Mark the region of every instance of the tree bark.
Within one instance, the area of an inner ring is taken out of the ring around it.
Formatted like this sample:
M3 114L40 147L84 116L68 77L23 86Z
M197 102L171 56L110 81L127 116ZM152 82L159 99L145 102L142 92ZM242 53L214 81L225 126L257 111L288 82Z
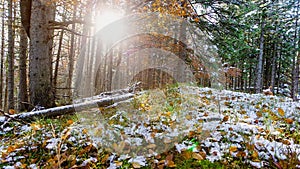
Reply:
M14 39L13 20L13 2L12 0L8 0L8 85L8 109L14 109L14 87Z
M5 31L4 33L5 27L5 22L4 17L5 19L5 14L3 11L2 15L1 36L1 62L0 69L1 67L0 74L0 109L3 109L3 90L4 86L3 82L4 78L4 70L3 72L4 66L4 54L5 38ZM4 2L3 5L2 9L4 12L5 7Z
M20 0L20 10L21 18L21 22L26 32L28 37L30 37L30 26L31 10L32 0Z
M256 93L260 93L262 90L262 81L263 63L264 47L264 37L265 21L265 15L263 11L262 15L261 26L260 43L260 50L258 60L256 76L256 85L255 87Z
M31 47L29 60L30 80L30 100L33 105L40 105L44 107L49 107L53 106L53 96L51 80L50 81L51 74L50 65L51 65L49 53L49 46L48 44L50 40L50 35L48 23L49 23L49 14L50 12L46 4L39 0L32 0L31 19L30 32L31 44L30 42Z
M28 109L28 95L27 76L27 56L28 41L26 32L24 28L22 26L20 29L20 46L19 65L19 70L20 78L19 83L18 106L18 110L20 111L24 111Z
M299 46L298 41L299 43L298 37L299 39L298 28L298 17L296 17L295 25L294 42L294 53L293 62L292 79L292 85L291 96L294 101L298 100L297 99L298 92L299 78L299 71L300 57L299 50L297 50L298 46ZM296 16L299 16L299 0L295 3L297 4L296 12Z
M59 69L58 71L60 61L61 51L63 38L64 34L64 30L62 30L60 34L59 41L58 50L56 59L55 64L54 75L53 80L54 96L55 98L57 91L56 93L58 74Z
M72 93L72 82L73 78L74 64L75 48L75 34L73 33L71 33L70 48L69 57L68 68L68 72L67 87L65 88L68 88L68 95L71 99ZM73 19L76 19L77 6L75 3L73 13ZM72 27L71 29L74 33L75 31L75 24L72 24ZM71 101L71 100L72 99L68 100Z

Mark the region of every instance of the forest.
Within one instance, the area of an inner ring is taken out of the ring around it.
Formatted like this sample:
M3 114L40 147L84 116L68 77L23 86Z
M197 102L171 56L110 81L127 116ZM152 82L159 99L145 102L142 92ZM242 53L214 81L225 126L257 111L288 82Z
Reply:
M84 0L0 0L0 29L1 33L0 54L0 168L183 168L300 168L300 90L299 82L300 60L300 0Z

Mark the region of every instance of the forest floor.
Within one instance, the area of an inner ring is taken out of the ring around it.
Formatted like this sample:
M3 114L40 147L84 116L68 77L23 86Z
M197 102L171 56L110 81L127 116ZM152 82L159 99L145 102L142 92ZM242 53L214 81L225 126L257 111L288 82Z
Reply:
M273 96L265 96L261 94L250 94L190 86L174 86L164 89L159 89L143 92L132 99L105 108L101 107L78 112L74 115L69 115L52 118L39 119L27 124L21 124L17 122L12 122L0 129L0 168L108 168L112 169L117 168L285 168L300 168L300 102L293 102L288 98Z

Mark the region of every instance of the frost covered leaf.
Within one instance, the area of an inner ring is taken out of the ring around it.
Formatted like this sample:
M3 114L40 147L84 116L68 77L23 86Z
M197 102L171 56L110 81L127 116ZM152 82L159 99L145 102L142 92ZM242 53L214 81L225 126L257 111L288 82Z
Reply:
M278 111L279 115L284 116L285 114L284 110L282 108L278 108Z

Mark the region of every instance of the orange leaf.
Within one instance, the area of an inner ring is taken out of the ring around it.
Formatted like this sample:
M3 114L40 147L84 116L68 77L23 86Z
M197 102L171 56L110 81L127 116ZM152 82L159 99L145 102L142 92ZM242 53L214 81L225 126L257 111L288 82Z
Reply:
M238 157L245 157L246 155L246 153L242 151L240 151L235 155Z
M9 112L7 112L11 115L15 114L15 110L13 109L9 109Z
M294 121L295 120L288 118L284 120L287 122L285 123L292 124Z
M229 149L230 152L236 152L238 150L237 147L238 146L231 146Z
M10 153L16 150L17 147L15 145L11 145L13 146L10 146L7 148L7 152Z
M282 108L278 108L278 111L279 115L284 116L285 114L284 110Z

